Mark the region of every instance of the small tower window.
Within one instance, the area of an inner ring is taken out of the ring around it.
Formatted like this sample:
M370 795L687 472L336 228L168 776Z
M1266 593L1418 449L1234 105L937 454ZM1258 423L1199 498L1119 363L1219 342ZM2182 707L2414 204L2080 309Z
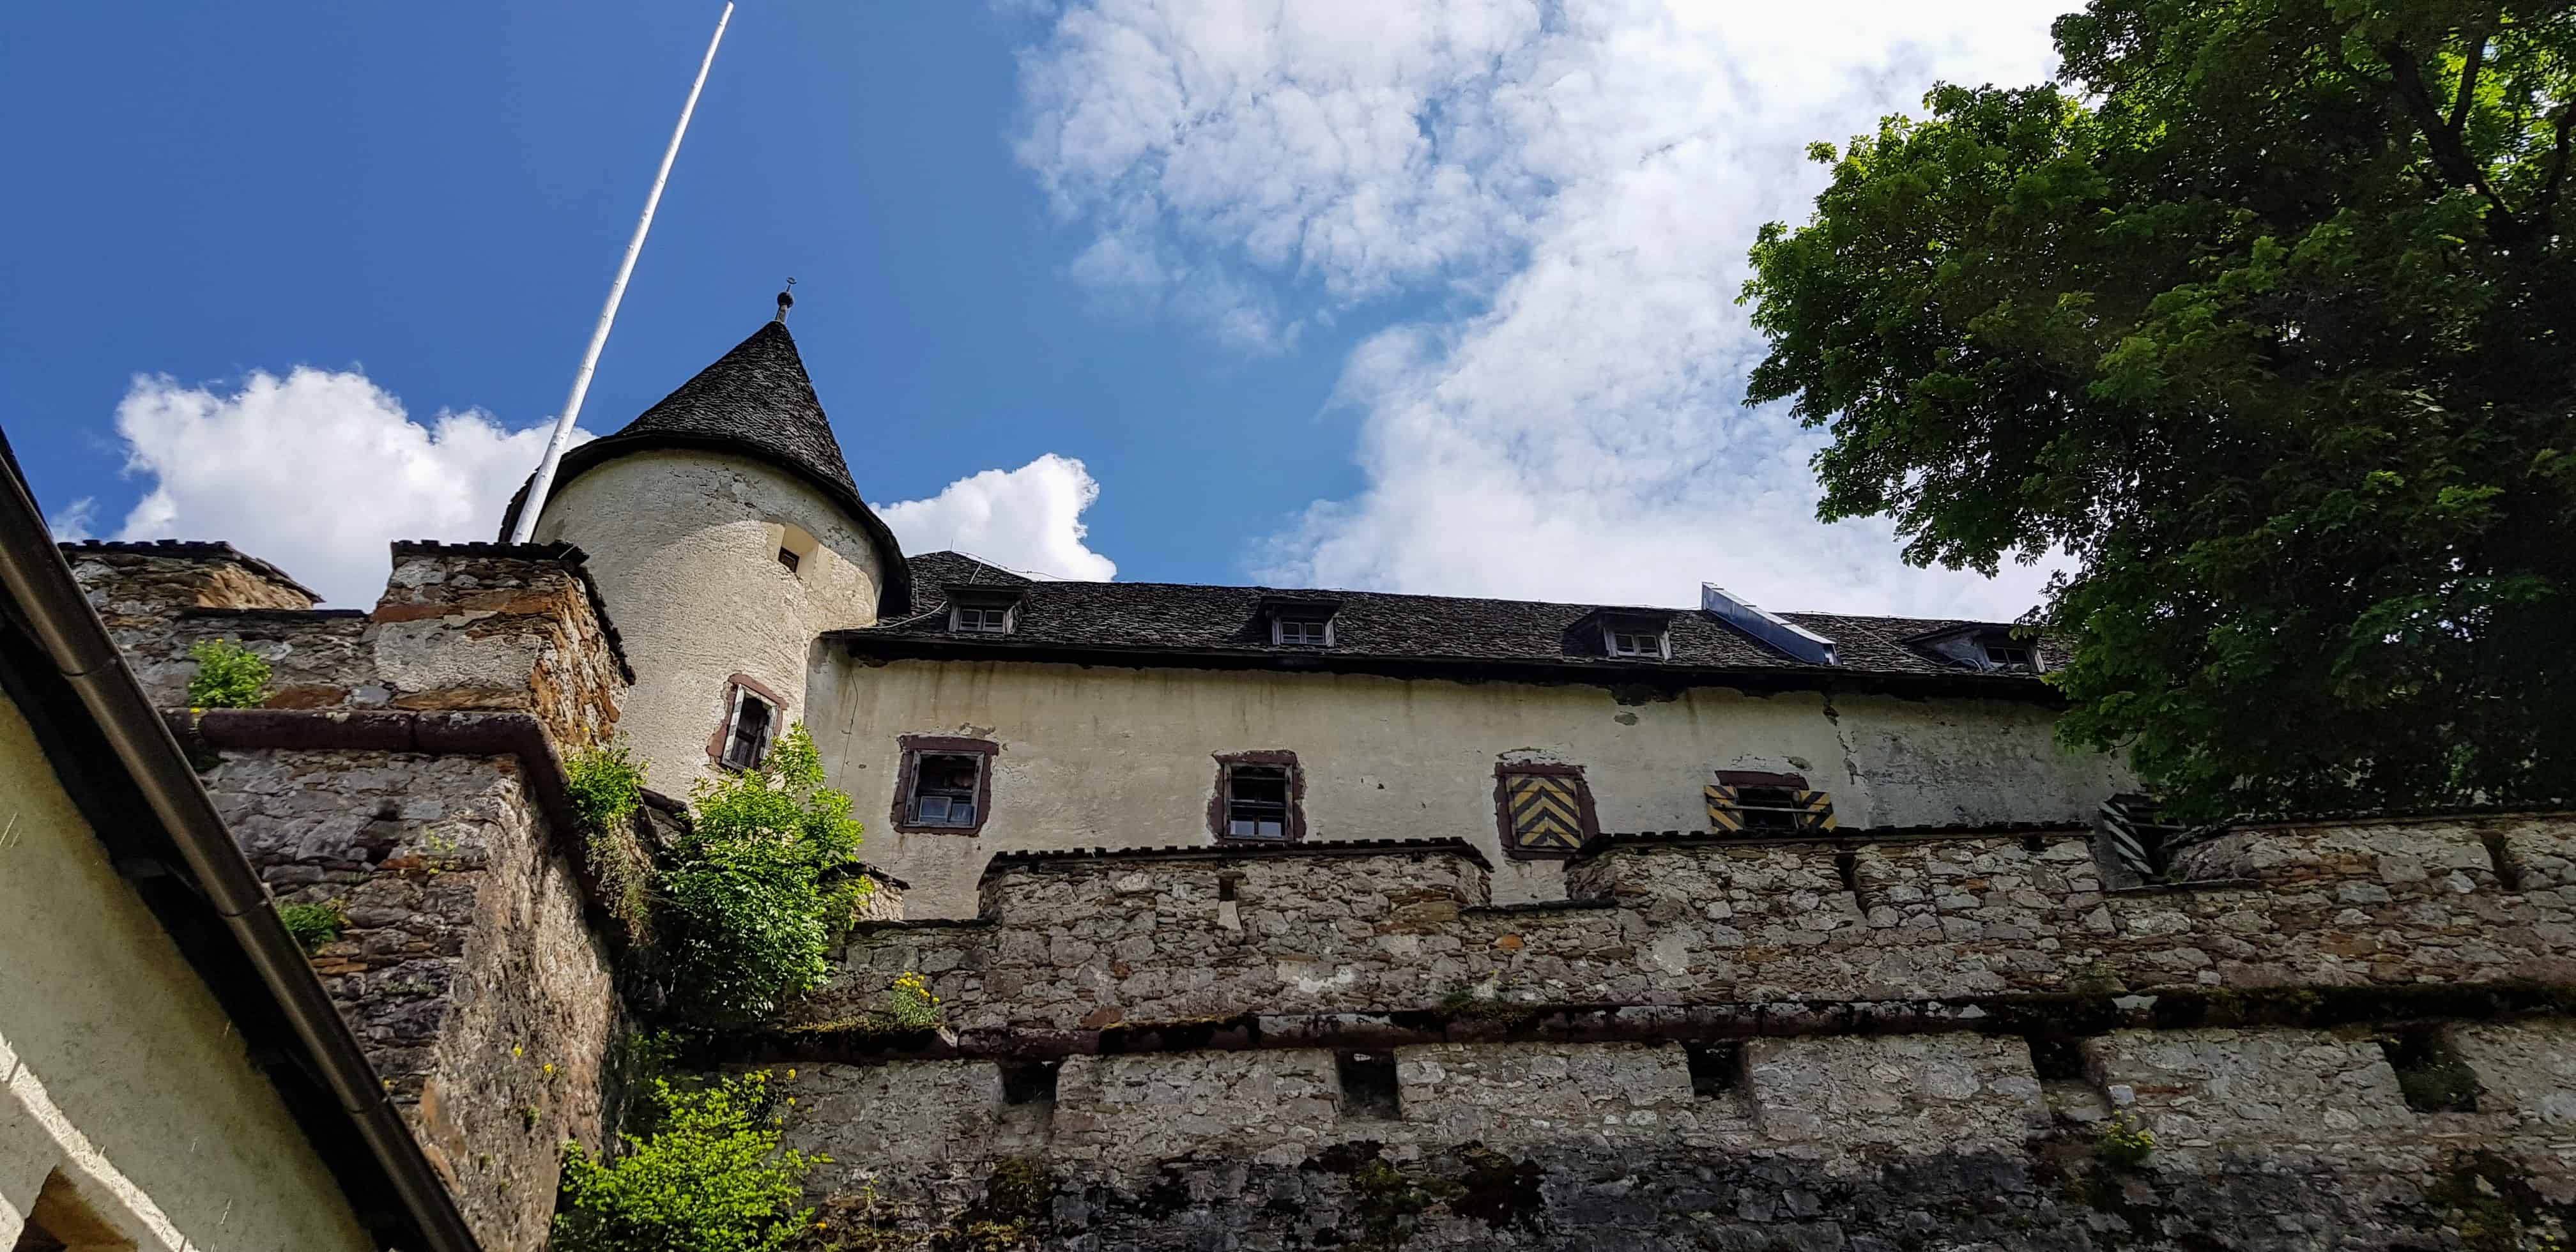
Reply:
M748 770L759 768L780 726L782 702L747 677L738 673L728 681L724 719L709 752L719 764L729 769Z
M818 542L812 534L797 525L782 522L771 524L772 536L776 559L781 567L791 574L801 577L801 572L813 559L819 548Z
M1000 749L993 741L958 737L906 735L901 738L902 758L892 819L898 831L976 835L990 815L992 758Z
M1302 783L1294 753L1280 751L1220 754L1217 790L1211 802L1211 830L1220 840L1270 843L1293 842L1302 838L1304 831L1300 792Z

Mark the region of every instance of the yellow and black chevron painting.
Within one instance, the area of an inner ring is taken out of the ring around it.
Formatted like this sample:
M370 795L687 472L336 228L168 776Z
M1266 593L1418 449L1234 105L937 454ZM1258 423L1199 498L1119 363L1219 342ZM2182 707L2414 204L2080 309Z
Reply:
M1801 833L1834 830L1836 825L1830 795L1824 791L1784 787L1742 786L1721 783L1708 785L1704 791L1711 832L1751 834Z
M1581 848L1584 838L1579 777L1553 774L1513 773L1505 776L1505 798L1510 832L1518 849L1573 852Z

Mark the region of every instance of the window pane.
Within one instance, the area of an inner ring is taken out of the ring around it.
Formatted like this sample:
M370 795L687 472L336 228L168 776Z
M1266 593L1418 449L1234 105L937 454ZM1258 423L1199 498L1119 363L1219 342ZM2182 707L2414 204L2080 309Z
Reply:
M948 819L950 808L950 797L942 795L919 796L916 800L916 812L919 819L925 822L940 822Z

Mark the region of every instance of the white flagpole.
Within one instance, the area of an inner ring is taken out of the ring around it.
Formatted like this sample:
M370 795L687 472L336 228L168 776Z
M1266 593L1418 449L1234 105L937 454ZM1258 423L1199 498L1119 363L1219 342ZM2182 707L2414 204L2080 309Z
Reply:
M567 445L632 272L642 248L679 149L734 7L729 0L721 15L651 187L648 198L613 283L566 401L515 521L509 540L513 544L527 543L549 494L561 456Z

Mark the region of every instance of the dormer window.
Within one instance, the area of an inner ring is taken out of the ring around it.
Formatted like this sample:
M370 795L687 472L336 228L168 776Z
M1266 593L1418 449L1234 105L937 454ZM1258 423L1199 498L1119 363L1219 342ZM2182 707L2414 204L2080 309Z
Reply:
M2006 641L1988 641L1983 644L1983 651L1989 664L1997 669L2024 671L2036 671L2037 667L2035 650L2023 644Z
M1608 655L1619 657L1640 657L1660 659L1666 654L1665 635L1659 631L1610 629L1606 634Z
M952 586L947 591L950 604L949 629L956 633L994 635L1013 633L1017 624L1020 590L1015 588Z
M1329 618L1284 617L1273 620L1273 643L1281 645L1324 647L1331 644L1331 624Z
M2034 675L2047 671L2047 659L2037 639L2002 625L1964 624L1944 628L1910 638L1906 642L1924 652L1970 670L1988 673Z
M1272 646L1326 648L1336 644L1334 622L1340 606L1336 600L1267 595L1258 605L1254 639L1258 641L1264 634Z

